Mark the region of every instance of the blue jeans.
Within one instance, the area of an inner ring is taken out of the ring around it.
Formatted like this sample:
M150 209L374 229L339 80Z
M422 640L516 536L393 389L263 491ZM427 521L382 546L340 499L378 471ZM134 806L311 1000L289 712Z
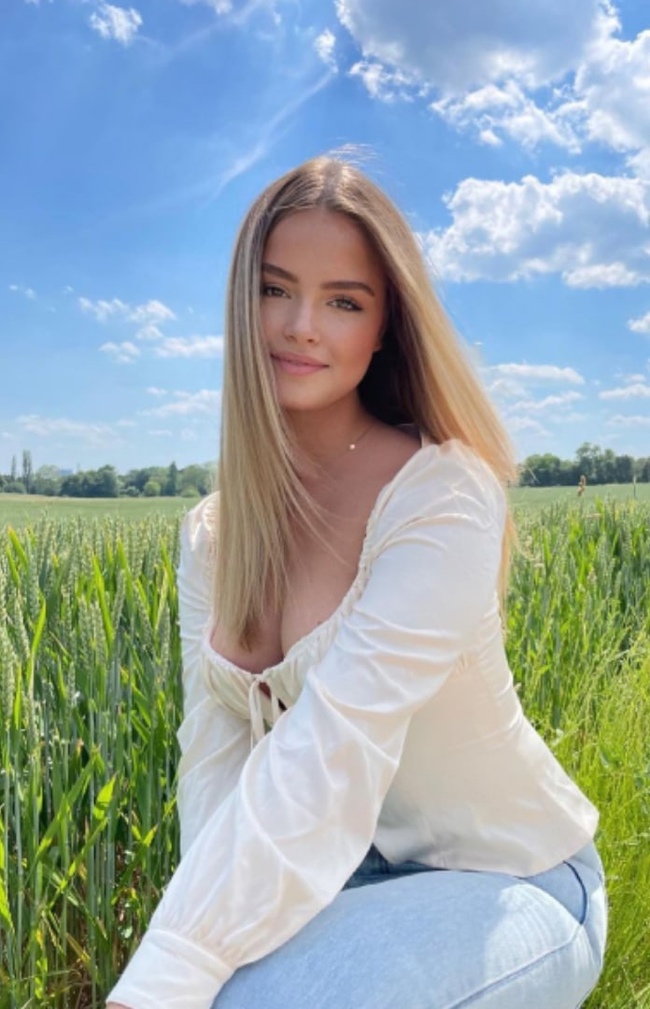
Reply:
M257 961L239 968L215 998L213 1009L470 1009L578 1009L595 985L601 971L607 930L607 903L602 865L594 844L589 844L574 856L542 874L523 878L500 873L433 869L416 862L388 863L374 846L333 902L277 950Z

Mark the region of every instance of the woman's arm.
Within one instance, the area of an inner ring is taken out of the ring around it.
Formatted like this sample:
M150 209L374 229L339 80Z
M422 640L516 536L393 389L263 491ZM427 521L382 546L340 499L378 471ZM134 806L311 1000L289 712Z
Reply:
M177 803L181 834L181 856L185 852L223 800L234 788L250 749L250 725L223 707L207 688L202 671L201 639L212 614L210 593L211 582L206 511L209 499L205 499L185 516L180 531L180 558L177 575L180 633L182 650L184 717L177 734L182 753L178 774Z
M173 877L137 952L111 996L135 1009L208 1009L221 987L238 967L276 950L333 900L370 846L385 795L397 770L411 716L440 689L466 647L473 641L483 614L495 603L504 516L503 495L497 483L480 468L441 456L441 466L431 465L426 496L405 496L411 509L378 541L367 585L324 658L309 670L300 697L249 755L236 788L216 810L192 844Z

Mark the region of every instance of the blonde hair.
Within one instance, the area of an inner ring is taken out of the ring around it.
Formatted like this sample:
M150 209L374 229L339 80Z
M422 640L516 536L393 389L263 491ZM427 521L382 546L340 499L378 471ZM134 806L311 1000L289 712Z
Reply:
M322 513L299 477L294 443L276 399L271 365L261 339L260 302L262 252L272 230L284 217L302 210L321 208L347 215L360 228L383 263L387 282L388 320L381 351L375 353L357 392L367 411L389 425L413 423L437 444L456 437L470 447L488 464L503 485L516 480L517 472L511 443L434 292L418 244L407 222L384 192L348 160L323 155L306 162L270 184L252 204L237 234L228 281L225 334L225 351L220 452L216 481L220 496L217 527L218 561L214 566L215 607L220 625L248 651L255 644L267 606L279 607L286 596L288 559L295 546L296 524L315 530ZM500 581L503 599L506 587L510 544L515 530L509 513L504 537Z

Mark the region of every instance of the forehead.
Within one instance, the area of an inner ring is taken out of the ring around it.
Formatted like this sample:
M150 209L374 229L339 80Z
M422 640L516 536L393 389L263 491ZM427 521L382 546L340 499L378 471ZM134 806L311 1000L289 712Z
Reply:
M383 273L382 264L371 243L360 226L351 218L344 214L320 208L316 208L293 213L282 219L269 234L264 249L264 258L278 265L289 265L285 263L280 263L278 259L291 260L294 267L320 264L321 269L329 267L335 257L337 266L345 266L374 273Z

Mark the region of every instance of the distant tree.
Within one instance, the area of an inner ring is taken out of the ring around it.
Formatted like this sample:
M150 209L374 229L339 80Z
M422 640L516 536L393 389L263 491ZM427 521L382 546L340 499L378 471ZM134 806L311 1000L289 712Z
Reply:
M12 456L11 471L10 478L13 483L17 480L17 469L16 456L14 455Z
M168 469L165 481L162 486L162 493L167 496L177 496L179 489L179 478L178 469L174 461L172 462Z
M118 497L118 483L117 474L113 466L106 465L95 471L89 471L83 474L84 496L95 498L114 498Z
M10 480L5 483L4 489L4 493L12 493L25 494L25 487L21 480Z
M615 465L615 480L619 483L631 483L634 478L634 459L628 455L616 456Z
M209 470L205 467L197 465L190 465L181 470L179 476L179 485L182 492L188 487L193 487L198 491L200 495L205 495L211 490L212 480Z
M599 482L597 478L597 466L601 453L600 447L585 441L577 450L575 459L577 468L580 475L584 474L589 483Z
M62 477L57 467L49 465L42 465L35 473L32 480L32 493L49 496L57 496L61 493Z
M156 481L151 479L144 485L143 492L144 496L148 497L159 496L161 492L161 485Z
M67 474L62 480L61 489L61 496L80 498L86 496L85 492L84 473Z
M601 484L607 484L616 482L616 455L612 449L601 450L595 461L596 476L595 481Z
M28 450L24 450L22 454L22 479L27 493L32 493L32 465L31 452Z
M531 486L551 486L559 483L562 465L562 461L555 455L548 453L547 454L530 456L524 461L521 484Z

